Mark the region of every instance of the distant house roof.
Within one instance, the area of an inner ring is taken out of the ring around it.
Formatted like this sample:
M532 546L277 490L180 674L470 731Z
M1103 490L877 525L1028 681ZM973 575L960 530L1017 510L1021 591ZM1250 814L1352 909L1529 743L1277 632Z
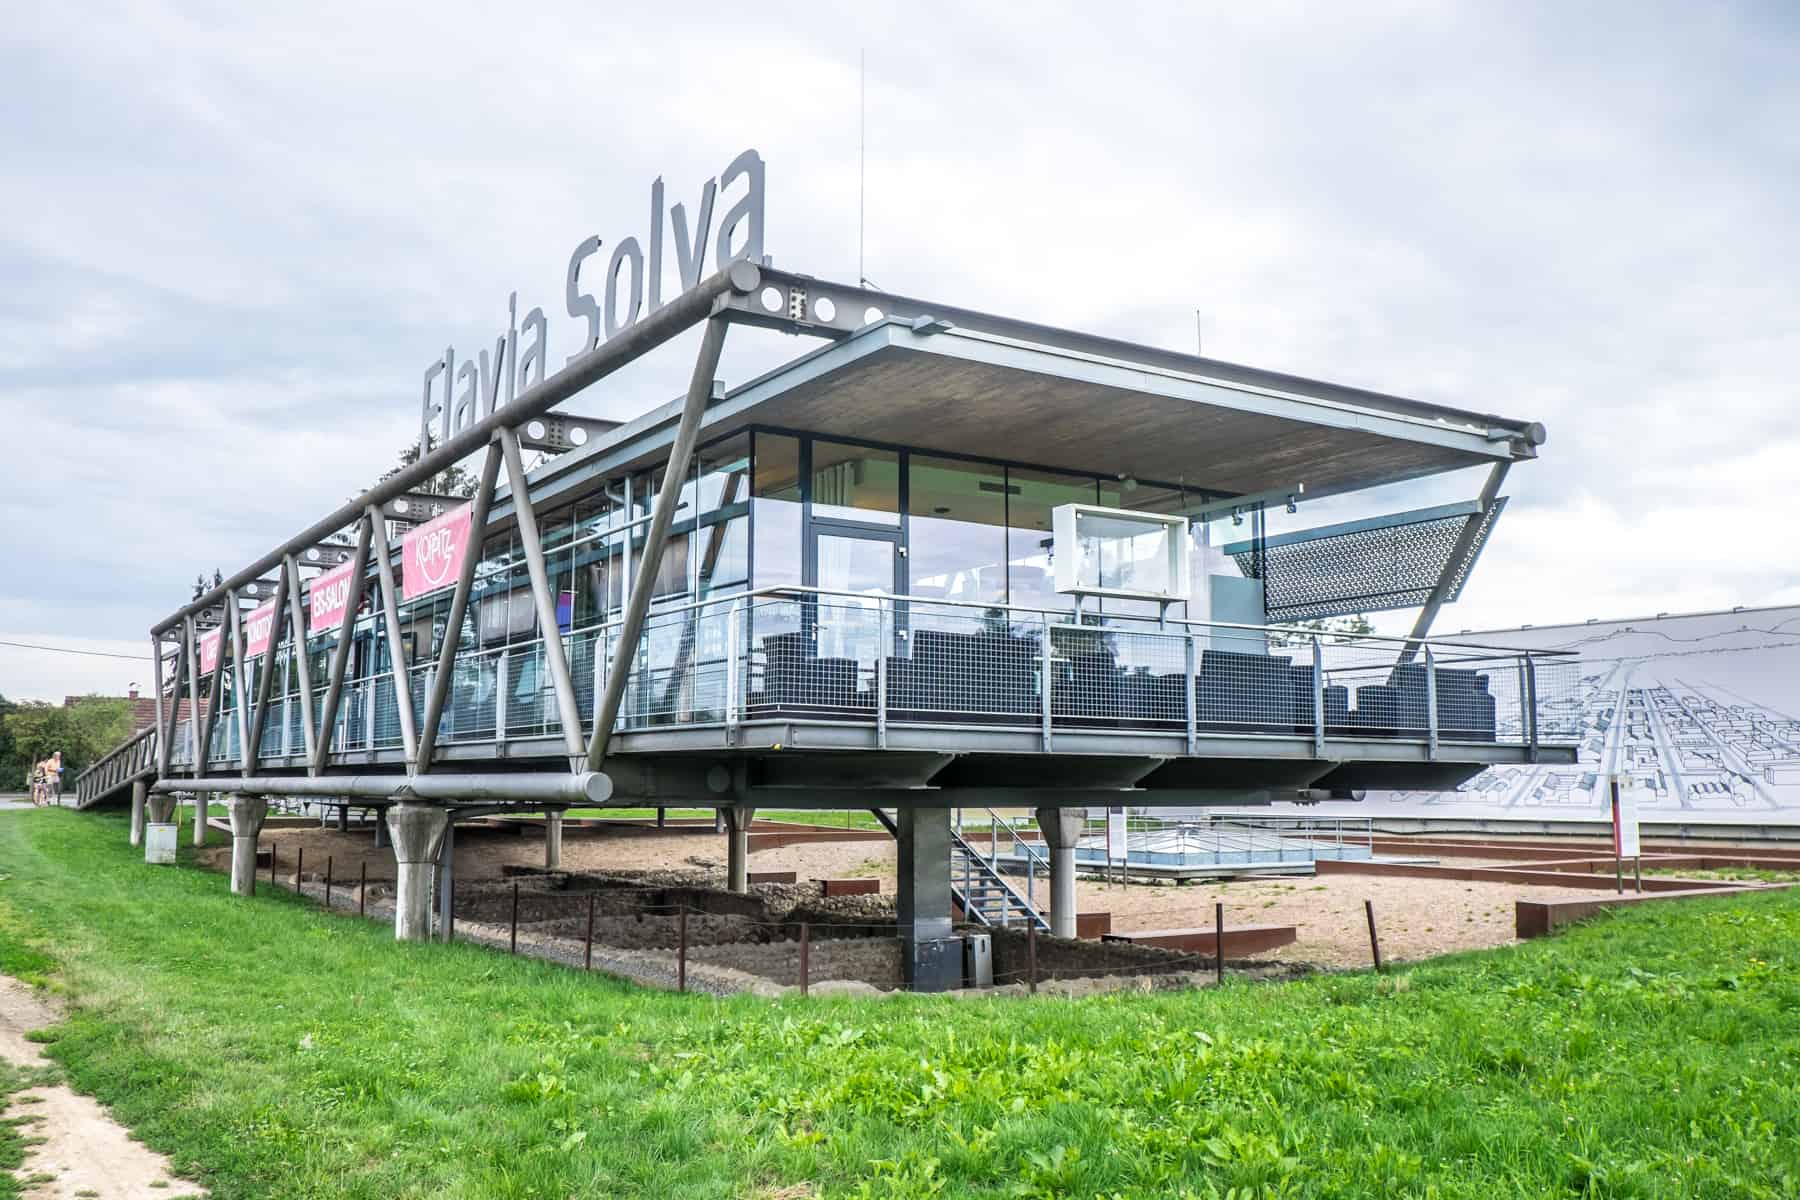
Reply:
M79 702L94 700L123 700L131 706L134 733L153 726L157 723L157 701L155 696L145 696L134 688L126 697L109 697L89 695L66 695L63 704L65 708L74 706ZM187 719L190 714L189 701L185 698L180 701L177 711L177 720Z

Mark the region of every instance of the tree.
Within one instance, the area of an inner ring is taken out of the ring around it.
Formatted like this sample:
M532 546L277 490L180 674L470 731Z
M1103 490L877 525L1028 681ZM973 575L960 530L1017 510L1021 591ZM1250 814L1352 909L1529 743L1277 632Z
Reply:
M132 706L128 700L92 696L79 698L64 707L35 701L14 705L0 719L11 748L11 760L5 771L16 771L19 781L30 765L61 751L67 781L130 737L133 732Z
M7 725L6 717L18 706L0 694L0 790L21 790L24 786L27 767L16 751L13 735Z
M1309 635L1321 637L1325 642L1346 643L1355 641L1359 636L1374 634L1374 627L1363 613L1344 616L1314 619L1290 624L1287 628L1298 632L1272 634L1269 639L1271 645L1278 646L1297 645L1311 640Z
M469 498L474 496L478 486L478 479L459 465L453 465L431 479L431 490L436 494ZM397 465L383 474L377 482L386 481L418 461L420 454L419 445L416 441L400 453Z

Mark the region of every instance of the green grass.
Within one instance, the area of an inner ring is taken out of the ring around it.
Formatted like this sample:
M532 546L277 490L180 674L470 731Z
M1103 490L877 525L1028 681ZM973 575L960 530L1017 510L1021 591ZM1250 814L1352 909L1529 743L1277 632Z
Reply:
M1645 876L1670 876L1691 879L1744 882L1783 883L1800 882L1800 869L1789 870L1738 866L1711 868L1653 868L1642 871Z
M73 1006L50 1051L68 1076L220 1197L1124 1197L1590 1197L1789 1197L1800 1194L1800 892L1641 906L1537 943L1421 965L1386 977L1358 973L1189 993L978 1002L931 998L771 1002L657 994L467 946L396 946L384 928L320 912L276 891L237 901L220 876L135 862L121 820L60 811L0 815L0 963L51 978Z

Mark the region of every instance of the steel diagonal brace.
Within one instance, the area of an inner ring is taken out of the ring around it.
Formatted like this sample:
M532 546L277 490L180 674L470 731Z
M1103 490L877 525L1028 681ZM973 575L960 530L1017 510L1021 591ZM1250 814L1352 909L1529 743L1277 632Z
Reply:
M367 526L372 532L377 565L377 580L385 621L391 669L396 696L396 708L401 730L405 759L410 771L416 766L418 754L416 718L410 682L411 672L398 610L398 591L393 572L385 521L380 509L371 504L365 511Z
M1510 460L1501 460L1493 465L1478 499L1478 512L1470 517L1450 552L1437 582L1422 608L1396 662L1396 667L1406 666L1417 655L1426 636L1443 604L1459 564L1466 558L1481 530L1484 518L1494 504L1510 466Z
M319 722L318 738L309 773L317 776L323 769L330 750L337 710L340 702L345 671L350 654L356 617L361 604L372 532L372 526L365 516L358 524L357 540L346 600L330 671L325 699Z
M244 754L245 764L243 773L247 776L253 774L259 763L262 734L266 724L275 670L276 652L284 632L288 586L287 574L283 572L277 579L274 607L268 641L262 657L262 666L258 679L257 693Z
M182 692L188 669L188 637L190 632L184 624L175 659L175 666L166 716L163 711L161 668L161 636L154 638L157 652L158 722L157 769L159 776L167 776L170 766ZM194 712L190 707L190 722Z
M480 552L480 540L486 527L502 455L501 443L497 439L488 445L472 509L471 526L476 544L465 554L453 595L444 639L430 683L422 726L419 732L416 772L429 773L434 759L439 726L454 672L454 663Z
M200 673L198 667L197 625L193 614L188 614L183 619L183 631L184 653L186 659L190 709L189 734L190 758L189 769L191 774L199 775L204 773L206 766L202 751L202 714L200 691Z
M605 695L597 706L595 725L587 753L587 769L598 771L602 767L627 680L627 666L636 652L668 534L716 374L729 321L720 306L709 319L653 511L642 558L633 575L630 595L606 677Z
M552 676L566 751L571 758L571 769L578 769L583 755L580 715L556 611L555 600L550 591L543 550L516 433L512 428L503 427L497 434L507 468L511 497L546 657Z
M302 606L302 592L296 557L290 553L284 557L284 570L287 581L289 616L295 661L299 677L303 741L306 758L309 763L314 759L317 743L317 730L313 705L314 697L307 646L307 618Z

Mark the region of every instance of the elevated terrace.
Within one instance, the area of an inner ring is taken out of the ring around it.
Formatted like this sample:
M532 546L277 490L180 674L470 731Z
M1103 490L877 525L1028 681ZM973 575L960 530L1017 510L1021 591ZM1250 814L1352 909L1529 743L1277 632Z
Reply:
M1428 640L1431 617L1462 588L1501 511L1505 472L1544 443L1542 427L838 285L737 262L493 412L471 419L409 469L301 533L154 627L163 710L154 747L84 779L83 803L107 802L135 781L153 794L227 794L253 834L256 797L302 794L335 804L392 805L398 850L430 875L452 815L514 805L557 813L570 804L704 805L728 814L735 881L743 879L743 833L756 806L892 809L902 847L901 926L921 978L947 969L949 808L1000 804L1038 807L1055 870L1072 881L1074 840L1058 831L1089 807L1230 804L1358 795L1366 787L1450 788L1492 763L1573 760L1558 701L1576 682L1557 656ZM687 396L624 423L576 421L552 410L633 358L702 322L706 331ZM1271 536L1268 519L1324 497L1477 465L1489 472L1475 501ZM714 382L726 331L736 323L816 336L824 344L777 370L730 390ZM1324 635L1279 621L1407 605L1423 609L1409 638ZM435 497L426 489L440 470L483 452L475 496ZM417 903L399 922L405 936L431 924ZM171 697L187 696L196 719L173 723ZM559 449L527 473L522 447ZM1053 901L1053 928L1073 922Z

